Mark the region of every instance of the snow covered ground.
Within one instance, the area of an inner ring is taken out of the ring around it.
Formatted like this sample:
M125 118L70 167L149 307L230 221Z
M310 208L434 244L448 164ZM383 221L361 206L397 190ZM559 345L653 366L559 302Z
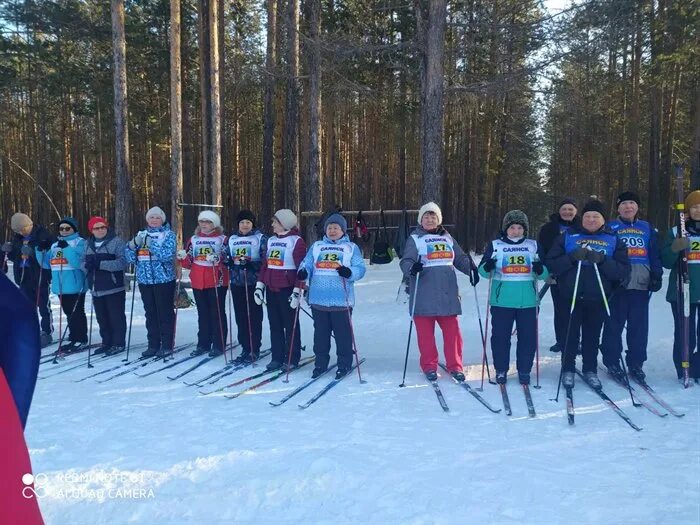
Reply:
M672 316L661 292L654 295L647 375L662 397L686 416L660 418L643 408L632 408L627 394L601 373L606 392L644 429L636 433L580 381L574 391L576 426L568 427L563 396L558 405L548 399L555 395L559 357L546 350L553 342L551 299L547 294L540 317L542 390L532 390L538 417L529 420L521 390L512 376L509 386L513 417L491 413L446 377L439 382L451 410L445 414L418 369L415 336L412 344L406 388L399 388L409 322L406 304L396 302L399 273L396 261L389 266L369 266L366 278L357 285L358 304L354 318L359 353L368 360L361 369L366 385L351 377L305 411L297 407L320 387L312 387L278 408L269 405L311 375L311 365L292 374L288 385L279 380L251 394L232 400L219 396L204 396L165 375L185 369L189 363L143 379L130 374L105 383L73 381L88 374L83 368L39 381L26 432L43 513L48 525L103 524L395 524L556 524L561 523L700 524L700 385L685 391L677 384L671 360ZM465 361L472 386L479 386L481 353L480 338L473 293L466 277L461 276ZM196 311L192 307L178 314L178 344L196 340ZM145 342L143 310L137 296L133 343ZM301 315L302 342L308 346L302 357L312 355L312 321ZM487 384L483 395L496 407L502 406L498 389ZM200 368L186 378L199 378L223 364L223 358ZM486 283L477 286L482 310L485 316ZM230 381L249 375L241 370Z

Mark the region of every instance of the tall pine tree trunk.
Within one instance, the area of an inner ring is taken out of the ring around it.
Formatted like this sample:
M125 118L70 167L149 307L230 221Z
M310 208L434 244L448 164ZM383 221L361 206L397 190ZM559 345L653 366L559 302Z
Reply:
M299 169L299 147L298 142L299 108L299 0L287 0L287 8L285 21L286 31L287 86L285 106L283 177L285 184L285 205L293 210L299 210L298 193Z
M320 139L321 131L321 76L320 35L321 13L321 0L310 0L309 41L309 152L308 169L305 184L305 192L306 198L305 209L312 211L320 211L321 199L321 143Z
M126 52L124 0L111 0L112 37L114 68L114 101L116 180L115 226L116 234L125 239L129 237L130 222L132 217L131 202L131 180L129 168L128 110L127 102Z
M177 236L178 245L182 245L182 230L183 212L178 203L182 201L183 175L182 148L182 86L181 63L181 0L171 0L170 5L170 82L171 140L171 207L170 214L172 227Z
M273 215L274 195L274 149L275 127L275 96L277 81L277 0L267 0L266 4L267 10L267 45L265 75L264 108L263 137L262 166L262 187L261 204L259 224L267 224Z

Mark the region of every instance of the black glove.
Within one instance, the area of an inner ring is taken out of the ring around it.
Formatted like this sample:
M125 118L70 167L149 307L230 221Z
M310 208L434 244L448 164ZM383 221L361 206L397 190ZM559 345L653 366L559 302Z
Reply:
M488 259L483 263L483 267L486 272L490 272L494 270L496 266L496 262L495 259Z
M542 262L540 261L534 261L532 265L532 270L533 270L535 274L540 275L544 272L544 266Z
M655 274L651 274L650 279L648 286L649 291L654 292L659 291L662 287L663 280L662 279L662 275Z
M43 239L39 241L38 241L37 245L40 251L46 251L50 249L52 244L51 240L49 239Z
M20 251L21 255L26 257L30 257L34 255L34 250L31 246L27 245L23 245Z
M474 287L478 284L480 280L480 276L478 272L478 268L474 266L472 266L469 275L470 284Z
M12 243L10 242L4 242L1 249L4 252L8 253L12 251L13 247Z
M239 267L240 268L244 268L246 267L248 263L248 259L244 257L240 257L235 260L235 265Z
M91 273L97 270L99 266L99 262L96 255L92 254L90 255L86 255L84 265L88 273Z
M599 264L603 262L605 258L605 253L594 250L588 250L587 259L590 263L597 264Z
M576 262L584 261L587 257L589 250L579 247L570 254L571 259Z
M304 268L302 268L298 270L297 275L297 279L300 280L306 280L308 276L308 273L306 269Z
M115 254L105 253L97 253L96 255L95 253L96 260L99 262L105 261L116 260L116 256Z
M64 248L68 247L68 242L63 239L59 239L61 240L58 240L57 245L59 248Z
M420 272L423 270L423 263L419 261L413 264L410 270L410 275L415 276Z
M336 270L340 276L346 279L350 278L352 274L352 272L350 268L345 266L340 265Z

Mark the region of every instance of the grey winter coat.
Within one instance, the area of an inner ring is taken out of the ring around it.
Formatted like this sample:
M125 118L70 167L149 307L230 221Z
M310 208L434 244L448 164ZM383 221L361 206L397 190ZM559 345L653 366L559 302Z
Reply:
M441 266L425 267L420 273L417 294L417 301L415 311L415 316L447 316L462 315L459 292L455 268L468 276L473 266L473 262L470 256L464 252L454 239L454 257L453 266ZM419 260L418 250L413 235L420 237L430 234L419 226L407 240L403 256L400 262L400 268L409 281L409 313L413 307L416 277L409 275L412 265ZM450 236L449 234L440 228L437 234Z
M126 290L124 273L127 265L124 255L126 243L110 231L103 241L97 247L95 238L91 236L86 245L81 262L81 268L86 273L89 288L94 297L101 297ZM93 280L93 272L88 272L85 267L85 257L94 255L101 256L107 259L99 261L99 266L94 273L94 283Z

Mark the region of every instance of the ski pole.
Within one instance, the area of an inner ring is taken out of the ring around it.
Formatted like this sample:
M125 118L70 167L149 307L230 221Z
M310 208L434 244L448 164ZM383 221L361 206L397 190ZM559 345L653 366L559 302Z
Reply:
M405 381L407 370L407 365L410 347L411 338L414 322L414 316L417 299L418 284L420 277L420 271L416 275L416 279L414 287L413 300L411 311L411 319L410 321L408 337L406 349L404 366L402 382L398 387L405 387Z
M605 293L600 274L599 270L598 265L594 263L593 265L597 280L601 293L605 307L608 318L612 317L611 316L608 299ZM620 362L624 373L626 385L629 393L632 404L636 407L641 407L642 405L640 403L636 402L630 384L626 366L623 358L620 355Z
M487 297L485 331L482 343L483 345L482 360L481 385L475 390L479 391L483 391L484 379L484 369L489 370L488 359L487 355L488 335L490 308L490 299L493 277L493 272L490 272L489 277L489 283ZM494 384L490 378L490 370L488 375L489 379L489 383Z
M349 301L349 294L346 283L347 279L343 277L342 279L346 302L346 308L350 329L352 340L353 350L355 357L359 380L362 385L368 381L362 379L360 369L360 365L359 354L357 348L351 314L351 309Z
M479 326L481 335L482 345L483 347L485 339L484 331L478 298L478 297L475 285L473 288L475 300L476 308L478 316ZM488 377L488 381L492 384L497 384L491 380L490 373L487 356L483 354L482 358L482 362L485 358L486 366L486 370ZM483 368L482 371L483 374Z
M230 314L228 318L229 331L228 335L229 345L231 352L230 359L233 360L234 359L233 352L234 354L233 348L234 344L233 342L232 327L234 313L233 292L233 287L232 278L231 276L229 287L226 292L228 297L229 309Z
M135 299L135 293L137 284L136 275L136 268L137 264L135 262L132 269L133 273L133 278L131 283L132 289L131 300L130 317L128 334L126 355L122 362L128 362L129 358L130 345L131 341L131 337L133 322L134 303Z
M177 321L179 309L179 298L181 285L182 273L180 269L180 275L177 280L175 296L175 307L174 311L173 332L172 342L170 352L170 357L173 358L176 337ZM218 301L217 303L217 309L218 307ZM165 357L164 360L165 363Z
M62 331L63 307L62 281L63 263L61 258L58 277L59 277L59 332L60 336L58 346L54 357L53 364L57 364L58 356L63 342L64 334ZM66 330L67 332L68 327L67 325Z
M536 383L534 386L535 389L540 389L541 387L539 383L539 300L538 298L536 308L535 324L536 332L536 342L535 340L536 348ZM537 277L535 275L534 284L535 292L537 297L539 297Z
M256 353L254 352L253 347L252 325L251 320L248 287L247 270L244 266L243 270L244 278L245 297L246 303L247 316L247 320L249 336L249 350L251 357L252 366L254 366L257 359Z
M562 362L558 382L557 393L554 401L558 402L565 362L568 348L568 344L573 315L576 303L576 299L578 288L582 264L582 261L579 260L577 266L577 270L575 279L574 290L571 303L564 347L562 354Z
M91 355L92 335L92 331L94 311L94 296L95 276L96 270L93 269L93 274L92 285L90 290L91 294L91 302L90 317L88 339L88 355L87 368L94 368L94 365L91 364Z
M216 265L212 265L212 273L214 281L214 287L216 303L220 332L220 337L225 364L226 365L228 364L228 360L226 356L226 352L225 339L223 333L223 325L221 315L221 306L219 301L218 284L220 277L217 276L216 269ZM179 302L176 302L176 307L179 306ZM178 293L177 298L179 295L179 286L178 289ZM224 303L224 309L225 307L225 301ZM173 346L174 348L174 341Z
M42 282L43 274L43 269L45 253L44 251L41 251L42 256L41 258L41 262L39 266L39 272L38 283L37 288L36 299L35 303L37 308L39 307L40 294Z
M299 315L299 311L301 307L301 297L299 297L299 301L294 315L294 319L289 349L288 361L287 366L286 376L283 382L287 383L289 382L288 377L290 372L292 356L294 344Z

